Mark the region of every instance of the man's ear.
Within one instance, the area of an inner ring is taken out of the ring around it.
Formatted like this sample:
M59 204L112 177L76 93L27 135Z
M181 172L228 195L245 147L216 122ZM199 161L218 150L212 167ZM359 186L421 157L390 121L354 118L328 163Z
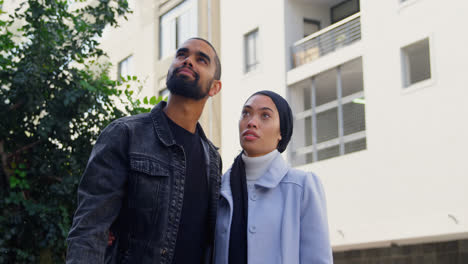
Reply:
M210 97L214 96L220 92L222 85L221 81L219 80L214 80L210 88L210 89L209 93L208 93Z

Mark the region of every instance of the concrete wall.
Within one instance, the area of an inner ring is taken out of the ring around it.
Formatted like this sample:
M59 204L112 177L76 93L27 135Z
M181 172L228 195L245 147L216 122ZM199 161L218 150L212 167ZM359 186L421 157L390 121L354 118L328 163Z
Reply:
M275 91L285 96L286 91L285 86L285 50L284 2L263 0L256 1L240 0L236 1L225 0L221 2L221 55L224 63L223 92L221 105L222 109L222 156L225 170L231 166L235 156L239 154L241 149L239 144L238 123L242 106L248 97L256 91L267 89ZM244 72L244 35L258 27L260 63L256 69L246 74Z
M109 55L109 60L113 66L110 72L111 78L117 78L117 73L118 63L127 57L133 55L133 72L140 80L144 82L144 86L139 97L150 96L154 95L155 69L156 66L154 58L157 56L157 52L154 35L156 31L155 14L157 6L152 0L139 0L137 1L132 1L130 6L133 10L133 14L128 15L127 21L122 17L118 19L119 23L119 28L113 28L107 27L101 39L101 48Z

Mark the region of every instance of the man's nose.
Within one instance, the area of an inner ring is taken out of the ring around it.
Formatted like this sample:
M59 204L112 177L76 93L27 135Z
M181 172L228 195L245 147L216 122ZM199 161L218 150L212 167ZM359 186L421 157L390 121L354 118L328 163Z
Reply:
M184 61L183 64L187 66L193 67L192 61L192 57L191 56L187 56Z

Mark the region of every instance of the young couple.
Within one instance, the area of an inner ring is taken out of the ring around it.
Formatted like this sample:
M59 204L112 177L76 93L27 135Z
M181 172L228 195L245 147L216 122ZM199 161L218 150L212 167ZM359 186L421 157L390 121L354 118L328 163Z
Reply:
M329 239L324 194L320 181L315 175L290 168L281 156L291 138L293 130L293 116L287 101L273 91L259 91L249 97L242 108L239 120L239 140L243 150L237 157L229 170L221 177L221 160L216 148L206 137L198 121L208 97L216 95L221 89L221 66L217 53L211 44L203 39L193 38L186 41L177 51L167 76L167 86L171 94L167 102L161 102L148 113L116 120L103 130L93 149L78 189L78 205L68 239L67 263L216 263L224 264L281 263L333 263Z

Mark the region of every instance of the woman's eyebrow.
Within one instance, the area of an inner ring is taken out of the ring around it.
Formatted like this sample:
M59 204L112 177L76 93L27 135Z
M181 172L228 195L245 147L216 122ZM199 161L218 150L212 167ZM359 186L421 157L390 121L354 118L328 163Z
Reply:
M267 107L263 107L259 109L262 110L268 110L272 112L274 112L271 108Z
M271 108L267 107L262 107L258 110L267 110L273 112L274 112ZM244 105L243 109L247 108L249 109L253 109L253 107L249 105Z

